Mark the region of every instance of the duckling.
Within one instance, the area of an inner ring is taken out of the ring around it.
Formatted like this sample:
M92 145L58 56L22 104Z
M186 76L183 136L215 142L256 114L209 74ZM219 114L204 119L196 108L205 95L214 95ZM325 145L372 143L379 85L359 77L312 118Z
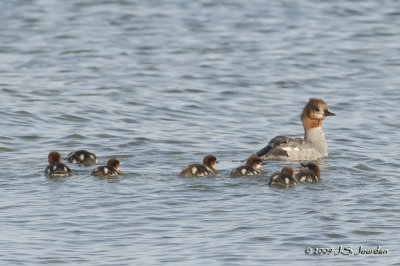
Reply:
M112 176L116 176L121 174L119 170L120 170L119 162L117 159L113 158L107 161L107 165L105 166L100 166L93 170L91 173L92 176L108 177Z
M71 171L66 165L61 162L61 154L55 151L53 151L49 153L48 158L49 165L47 166L45 170L45 174L48 176L57 177L63 177L72 175Z
M299 182L316 182L320 181L320 175L321 177L320 169L318 165L314 163L299 163L305 168L301 168L295 175L295 179Z
M262 160L257 156L252 156L247 159L246 164L238 167L231 172L231 175L235 177L243 176L256 175L260 175L264 174L264 172L261 168L262 164Z
M302 113L301 118L305 132L304 138L290 138L283 136L278 136L270 140L267 146L256 153L259 156L264 160L268 160L268 159L289 161L300 160L316 160L322 157L328 156L328 148L322 127L322 123L326 117L336 115L328 110L328 106L322 99L311 98L304 108Z
M282 169L280 173L279 172L274 174L270 177L269 185L275 185L285 187L296 185L298 183L294 176L295 174L294 169L291 167L288 166L283 168Z
M206 155L203 160L203 164L192 164L186 167L180 172L179 176L182 177L197 177L217 174L215 167L218 162L216 157L212 155Z
M76 164L88 166L98 162L98 160L95 154L92 153L85 150L78 150L76 151L72 151L68 156L68 162Z

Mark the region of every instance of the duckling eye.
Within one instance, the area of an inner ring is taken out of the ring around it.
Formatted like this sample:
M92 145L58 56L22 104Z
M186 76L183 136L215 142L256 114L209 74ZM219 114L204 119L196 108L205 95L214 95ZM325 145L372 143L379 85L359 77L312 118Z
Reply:
M319 112L321 110L318 108L319 107L315 108L315 111Z

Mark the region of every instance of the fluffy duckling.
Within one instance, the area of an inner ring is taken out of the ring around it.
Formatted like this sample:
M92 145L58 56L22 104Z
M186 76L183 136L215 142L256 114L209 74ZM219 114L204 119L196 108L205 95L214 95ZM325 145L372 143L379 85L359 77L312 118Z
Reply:
M261 168L262 164L262 160L257 156L252 156L247 159L246 164L238 167L231 172L231 175L235 177L243 176L256 175L260 175L264 174L264 172Z
M68 156L68 162L76 164L88 166L98 162L98 160L95 154L92 153L85 150L78 150L76 151L72 151Z
M92 176L108 177L112 176L116 176L121 174L119 170L120 168L119 164L120 164L118 160L114 158L107 160L107 165L105 166L100 166L93 170L91 173Z
M270 140L267 146L256 153L259 156L264 160L268 160L268 159L289 161L300 160L316 160L319 158L328 156L328 148L322 127L324 119L329 116L334 116L337 114L330 112L327 104L322 99L311 98L304 108L301 117L305 133L303 138L291 138L284 136L278 136Z
M320 181L320 175L321 177L320 169L318 165L314 163L299 163L305 168L301 168L295 175L295 179L299 182L316 182Z
M55 151L53 151L49 153L48 158L49 165L47 166L45 170L45 174L48 176L57 177L61 177L70 176L72 173L70 169L64 164L61 161L61 154Z
M216 157L212 155L206 155L203 160L203 164L192 164L186 167L180 172L179 176L182 177L197 177L217 174L215 167L218 162Z
M298 182L295 178L295 173L293 168L288 166L283 168L282 169L280 173L279 172L274 174L270 177L269 185L275 185L285 187L296 185Z

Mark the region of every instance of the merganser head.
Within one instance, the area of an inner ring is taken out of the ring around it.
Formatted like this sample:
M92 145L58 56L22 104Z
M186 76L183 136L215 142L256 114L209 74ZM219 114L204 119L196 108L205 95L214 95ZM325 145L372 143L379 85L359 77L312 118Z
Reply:
M251 158L250 156L246 162L246 165L257 169L261 168L262 164L262 159L257 156L251 156Z
M61 161L61 157L60 153L59 153L55 151L51 152L50 152L48 156L48 161L50 165L56 163L60 163Z
M218 162L216 157L212 155L206 155L203 160L203 165L207 166L213 169L214 167L215 169L215 167Z
M320 177L321 173L320 174L320 169L318 165L314 163L299 163L304 167L310 169L314 174L315 175L318 177Z
M117 170L119 170L120 169L119 162L117 159L113 158L111 160L110 158L107 162L107 166L115 168Z
M301 119L306 130L307 129L323 126L322 125L322 121L328 116L335 116L336 114L329 111L328 105L323 101L324 100L314 98L310 98L309 102L306 105L303 110L301 117Z
M294 169L292 167L288 166L283 168L282 167L281 174L288 174L293 177L294 177L295 173Z

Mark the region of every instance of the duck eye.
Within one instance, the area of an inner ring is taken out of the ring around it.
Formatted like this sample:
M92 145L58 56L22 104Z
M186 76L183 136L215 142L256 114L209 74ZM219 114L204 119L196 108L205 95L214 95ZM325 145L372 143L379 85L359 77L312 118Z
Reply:
M321 110L318 108L319 107L315 108L315 111L319 112Z

